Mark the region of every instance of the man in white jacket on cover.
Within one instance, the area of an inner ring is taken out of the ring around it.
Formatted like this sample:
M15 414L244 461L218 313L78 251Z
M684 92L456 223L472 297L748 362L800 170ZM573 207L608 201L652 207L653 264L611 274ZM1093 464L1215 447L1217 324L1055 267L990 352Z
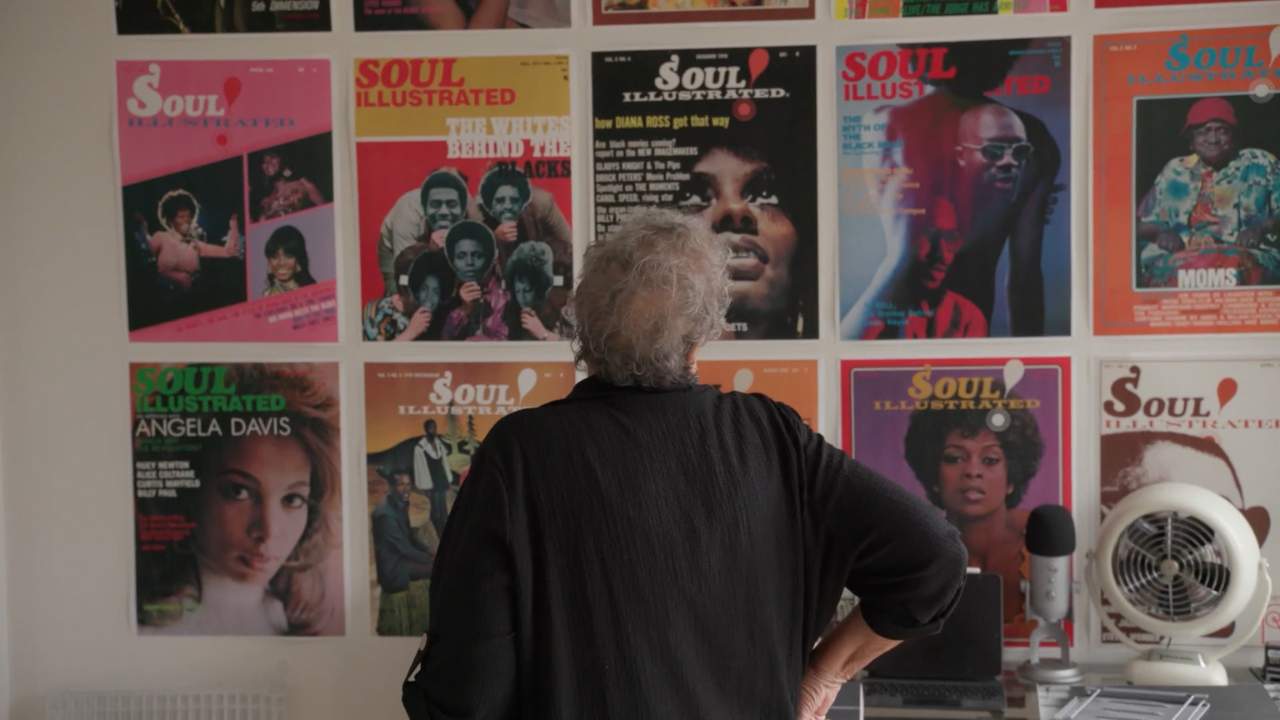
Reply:
M413 462L414 486L428 498L430 505L430 519L438 538L442 536L448 515L447 496L448 489L453 480L447 459L448 451L446 446L436 433L437 427L435 420L426 420L423 426L424 435L413 448Z

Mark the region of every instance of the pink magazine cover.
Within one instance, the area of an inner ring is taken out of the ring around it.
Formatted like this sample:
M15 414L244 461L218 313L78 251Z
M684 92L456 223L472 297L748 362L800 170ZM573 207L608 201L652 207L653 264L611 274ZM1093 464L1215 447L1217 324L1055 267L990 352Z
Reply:
M133 60L117 62L117 122L129 330L130 340L149 342L332 342L337 340L336 266L330 63L326 60Z

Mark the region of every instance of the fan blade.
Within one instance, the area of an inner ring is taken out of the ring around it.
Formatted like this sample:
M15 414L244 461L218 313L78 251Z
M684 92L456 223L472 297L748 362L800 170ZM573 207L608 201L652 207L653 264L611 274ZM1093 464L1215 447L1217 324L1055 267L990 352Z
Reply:
M1130 602L1136 605L1141 605L1158 611L1163 602L1164 596L1167 590L1165 581L1156 573L1151 573L1140 577L1136 577L1121 585L1122 590Z
M1141 560L1154 566L1159 564L1162 558L1162 542L1155 538L1151 538L1146 546L1134 543L1130 543L1122 548L1121 554L1127 553L1130 549L1139 555Z
M1179 518L1182 525L1180 529L1184 535L1192 535L1198 538L1201 538L1204 544L1211 544L1216 537L1216 533L1211 526L1194 516L1184 515Z
M1186 567L1180 575L1185 580L1198 586L1215 595L1220 594L1229 587L1231 576L1230 568L1226 565L1214 562L1199 562Z
M1189 557L1210 557L1215 556L1219 553L1216 541L1216 534L1204 524L1191 518L1186 518L1184 523L1178 527L1171 555L1181 564L1187 564Z
M1152 602L1149 612L1161 619L1168 620L1177 620L1183 618L1187 613L1189 606L1186 596L1186 584L1175 578L1171 580L1161 580L1153 585L1153 592Z
M1172 557L1181 566L1188 566L1200 562L1218 562L1221 558L1221 550L1214 539L1202 540L1198 538L1182 537L1176 545Z
M1142 546L1148 546L1147 538L1163 538L1164 533L1163 526L1163 519L1157 514L1147 514L1137 519L1128 525L1124 531L1125 536L1133 543Z
M1159 571L1153 566L1148 567L1128 567L1117 569L1115 575L1118 585L1127 593L1140 593L1153 584L1161 581Z

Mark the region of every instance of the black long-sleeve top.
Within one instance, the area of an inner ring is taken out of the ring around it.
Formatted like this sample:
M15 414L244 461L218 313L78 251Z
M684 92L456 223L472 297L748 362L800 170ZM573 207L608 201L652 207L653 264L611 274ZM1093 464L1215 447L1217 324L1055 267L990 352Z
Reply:
M416 681L427 697L433 718L792 718L810 649L831 619L843 586L859 596L867 623L880 635L900 639L936 632L952 608L963 580L966 554L958 534L932 507L854 461L806 427L793 410L759 395L725 394L706 386L666 390L619 387L588 377L564 400L512 414L495 425L476 454L445 530L432 579L428 649Z

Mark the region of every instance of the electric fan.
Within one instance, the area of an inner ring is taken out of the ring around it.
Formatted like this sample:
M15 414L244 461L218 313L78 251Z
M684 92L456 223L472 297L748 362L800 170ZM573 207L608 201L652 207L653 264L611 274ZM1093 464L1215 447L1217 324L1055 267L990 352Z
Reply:
M1227 685L1227 673L1219 660L1244 645L1262 621L1271 592L1271 582L1255 536L1239 510L1209 490L1184 483L1162 482L1141 488L1125 497L1112 509L1101 525L1095 550L1088 554L1086 577L1091 589L1090 598L1106 627L1140 655L1125 668L1129 682L1142 685ZM1111 604L1111 608L1137 627L1168 640L1188 643L1236 622L1236 630L1225 646L1200 651L1165 647L1150 648L1139 645L1122 632L1101 605L1103 595Z

